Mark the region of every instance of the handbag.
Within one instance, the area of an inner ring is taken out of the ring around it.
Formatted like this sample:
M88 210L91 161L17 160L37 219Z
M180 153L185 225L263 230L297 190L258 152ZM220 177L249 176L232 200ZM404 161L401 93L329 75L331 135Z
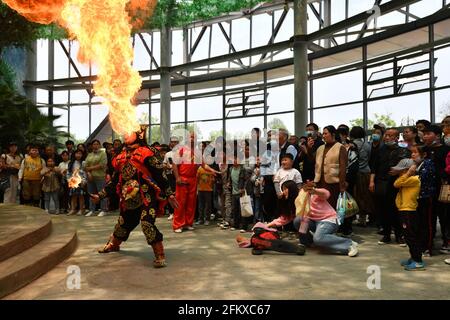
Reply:
M439 196L438 201L441 202L446 203L450 203L450 185L448 184L443 184L441 187Z
M359 212L359 208L356 202L352 196L347 192L341 192L338 199L337 204L336 210L338 218L340 225L344 220L344 219L355 215Z
M0 178L0 192L3 193L9 188L10 188L10 178L9 176L5 176L5 177Z
M245 190L245 195L241 197L240 198L241 217L249 217L253 216L253 211L251 197L247 195L247 193Z

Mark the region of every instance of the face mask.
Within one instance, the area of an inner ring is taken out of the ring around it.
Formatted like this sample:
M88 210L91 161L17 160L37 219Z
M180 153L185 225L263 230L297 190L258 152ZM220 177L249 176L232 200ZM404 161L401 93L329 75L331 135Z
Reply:
M449 137L445 137L444 140L445 145L450 146L450 135Z
M384 143L388 146L393 146L397 144L395 141L391 141L390 142L386 142Z
M379 134L373 134L372 136L372 140L377 142L380 141L381 137Z
M403 148L407 148L408 147L408 143L404 142L400 142L398 143L399 147Z

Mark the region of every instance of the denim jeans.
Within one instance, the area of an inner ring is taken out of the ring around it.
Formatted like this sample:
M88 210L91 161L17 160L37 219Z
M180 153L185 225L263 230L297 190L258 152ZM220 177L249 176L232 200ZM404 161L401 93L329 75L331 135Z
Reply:
M258 195L258 197L254 196L253 199L252 204L254 215L255 222L259 221L262 222L264 221L263 213L261 207L261 199Z
M46 210L50 210L50 201L53 200L55 206L55 210L58 211L59 211L60 207L59 200L59 195L58 191L53 191L55 192L44 192L45 208Z
M309 220L309 230L314 232L313 241L315 245L326 248L330 250L335 251L346 254L352 244L352 240L334 235L338 228L338 224L327 221L317 221ZM301 217L296 217L294 220L294 226L297 231L300 227L301 221Z
M92 194L96 194L103 190L103 189L105 185L105 181L103 180L96 180L94 179L93 181L89 181L87 186L88 188L88 192ZM96 204L91 200L93 199L89 199L89 210L95 212L96 206ZM103 211L107 211L107 201L108 200L105 199L101 200L101 208Z

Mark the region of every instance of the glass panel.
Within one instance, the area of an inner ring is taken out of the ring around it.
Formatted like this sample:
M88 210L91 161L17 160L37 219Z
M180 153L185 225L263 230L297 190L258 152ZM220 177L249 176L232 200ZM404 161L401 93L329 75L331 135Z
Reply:
M272 16L265 14L259 14L252 17L252 47L257 47L267 45L270 39L272 32ZM312 29L308 29L309 31Z
M424 61L406 65L401 69L400 74L405 74L413 72L422 70L430 68L429 67L429 61L427 60L428 61Z
M148 70L150 65L150 57L141 39L138 35L135 35L134 53L133 66L134 69L139 71L144 70Z
M368 103L368 110L369 122L374 123L379 122L381 116L385 116L389 119L388 123L385 123L386 126L400 126L412 123L420 119L430 119L430 102L429 93L419 93L421 94L416 94L379 100L373 101Z
M69 61L59 42L55 40L54 45L54 77L55 79L66 78L68 77L69 65ZM66 40L62 41L67 51L68 51L69 46L69 42Z
M253 117L234 119L230 119L226 120L226 133L227 139L234 138L239 138L250 137L252 127L253 128L264 128L264 116L259 117Z
M66 131L67 133L68 129L67 127L68 125L68 114L67 110L63 110L59 108L53 108L53 113L56 117L57 116L59 115L60 117L54 121L54 126L60 126L64 127L59 130Z
M68 91L56 91L54 92L53 93L53 100L54 104L67 104L68 100Z
M404 83L402 87L401 88L400 92L409 92L424 89L429 88L429 79L425 79L423 80L417 80L409 82Z
M229 89L236 88L240 88L244 86L256 85L257 84L262 84L264 83L263 78L263 73L259 72L261 73L256 73L239 76L235 77L227 78L226 81L226 88Z
M184 122L185 120L185 101L183 100L179 100L181 101L171 101L171 122Z
M289 85L281 86L267 89L268 94L267 101L267 113L281 112L286 111L294 111L294 84Z
M438 87L447 86L445 85L450 85L450 58L449 60L450 54L450 47L448 47L443 49L437 50L435 52L435 58L437 59L435 65L435 76L437 79L435 86Z
M95 130L104 119L108 116L109 112L109 110L107 106L101 105L93 105L92 108L92 131L96 131Z
M37 103L41 103L46 104L48 103L48 91L46 90L40 89L36 89L36 99Z
M368 98L374 98L388 95L392 95L394 93L393 89L393 85L389 86L387 86L373 89L371 92L369 86L369 93ZM389 82L392 83L392 82L393 81Z
M37 40L37 50L36 54L37 58L37 80L39 81L48 79L48 40L44 40L40 39L41 40Z
M151 103L151 123L154 124L159 124L160 122L160 103Z
M363 111L363 106L360 102L359 104L354 104L336 107L327 108L321 109L317 109L313 111L313 120L319 127L322 131L322 128L328 125L332 125L337 128L340 124L345 124L349 126L356 125L362 125Z
M222 101L222 96L214 96L212 97L208 97L196 99L192 99L188 100L188 121L191 121L223 118L222 106L223 102Z
M218 121L198 121L193 123L197 134L198 140L203 141L213 141L218 137L223 135L222 121Z
M160 125L153 125L148 129L150 129L149 138L150 144L155 142L159 142L161 140Z
M191 61L203 60L208 58L209 42L209 34L210 30L208 27L207 29L204 33L193 54L192 57ZM201 27L197 28L194 28L192 34L192 46L194 45L198 38L202 29Z
M450 115L450 89L445 89L441 90L437 90L435 93L436 122L440 123L446 116Z
M280 42L288 40L294 35L293 9L289 9L289 10L285 18L277 35L275 39L275 42ZM283 12L284 11L280 10L275 12L275 27L279 19L279 18Z
M224 35L219 26L219 25L215 24L213 25L212 26L212 35L211 52L211 56L217 56L227 54L229 53L229 45ZM227 34L229 33L229 25L227 24L222 24Z
M370 75L368 80L371 81L373 81L381 79L388 78L393 76L393 72L392 67L391 69L383 70L374 72Z
M291 112L289 113L272 115L268 115L267 118L267 123L268 129L278 129L283 128L287 129L290 133L294 133L294 114L295 113Z
M181 30L173 30L172 33L172 65L176 65L183 64L183 31Z
M410 7L410 13L420 17L425 17L434 13L440 9L442 8L443 2L442 0L428 0L426 1L420 1L416 3L411 4Z
M72 136L77 140L83 141L87 139L89 135L89 109L87 105L85 106L78 106L70 108L70 131Z
M363 89L362 76L362 70L355 71L349 72L319 79L313 81L314 101L314 107L322 106L355 101L362 100Z

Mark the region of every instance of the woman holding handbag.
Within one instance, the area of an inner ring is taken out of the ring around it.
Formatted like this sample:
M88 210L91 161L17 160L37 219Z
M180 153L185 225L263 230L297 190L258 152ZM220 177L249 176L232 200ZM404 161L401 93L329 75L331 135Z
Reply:
M300 231L300 243L307 244L313 243L317 246L342 254L346 254L350 257L355 257L358 253L358 244L350 239L334 235L338 228L336 211L329 203L330 192L324 188L315 188L314 183L308 181L303 188L305 192L309 193L310 197L309 204L309 211L302 216L297 216L294 220L294 227ZM313 232L312 240L309 231Z

